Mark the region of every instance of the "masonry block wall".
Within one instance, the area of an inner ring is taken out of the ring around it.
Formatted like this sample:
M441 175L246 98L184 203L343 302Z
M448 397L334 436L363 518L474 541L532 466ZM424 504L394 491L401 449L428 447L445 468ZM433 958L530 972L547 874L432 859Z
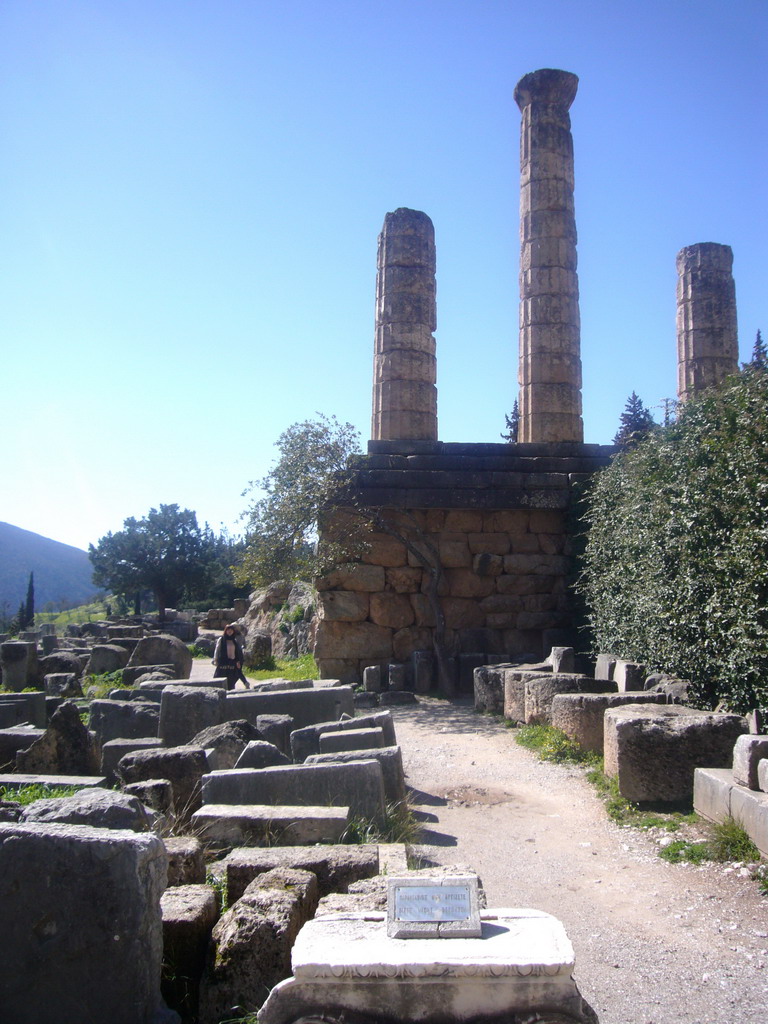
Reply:
M610 460L614 447L582 444L453 444L437 442L372 441L357 473L357 499L362 505L378 509L404 510L418 532L439 551L442 576L439 594L451 653L514 658L524 653L540 657L553 645L573 640L572 602L566 584L572 568L569 553L569 513L578 485ZM429 573L404 543L382 532L371 537L370 549L356 562L319 582L319 620L315 652L322 676L358 682L365 666L408 661L415 650L433 650L434 616L427 594Z

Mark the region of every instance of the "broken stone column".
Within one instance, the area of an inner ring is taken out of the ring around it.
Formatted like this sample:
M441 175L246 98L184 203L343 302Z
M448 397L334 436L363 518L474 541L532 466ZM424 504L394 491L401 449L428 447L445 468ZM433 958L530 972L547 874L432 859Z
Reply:
M577 92L578 76L561 70L542 69L524 76L515 87L514 97L522 113L520 226L521 244L520 283L520 325L519 396L520 420L518 442L582 442L580 333L575 220L573 147L568 110Z
M676 261L678 274L677 295L678 397L683 403L702 390L719 384L728 376L738 371L738 347L735 285L732 273L733 254L730 246L709 242L685 247L678 253Z
M437 402L435 341L433 333L436 328L436 304L434 228L429 217L420 211L400 208L386 216L378 244L372 431L372 440L437 440Z

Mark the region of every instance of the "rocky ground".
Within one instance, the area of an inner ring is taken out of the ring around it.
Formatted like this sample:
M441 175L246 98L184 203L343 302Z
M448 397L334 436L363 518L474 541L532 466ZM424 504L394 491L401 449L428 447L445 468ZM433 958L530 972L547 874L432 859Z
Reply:
M658 858L658 835L613 824L580 768L543 763L515 742L514 733L495 719L475 713L470 703L422 699L418 705L393 709L414 803L424 824L420 854L435 863L467 863L480 874L490 906L528 906L551 912L563 922L576 952L576 979L603 1024L762 1024L768 1021L768 901L755 883L723 864L699 866L670 864Z

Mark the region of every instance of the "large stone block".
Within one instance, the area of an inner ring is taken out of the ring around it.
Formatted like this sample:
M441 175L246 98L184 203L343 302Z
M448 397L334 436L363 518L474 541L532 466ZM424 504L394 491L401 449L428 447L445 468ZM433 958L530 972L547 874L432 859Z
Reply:
M20 750L16 756L16 767L19 772L83 775L95 775L99 772L100 758L98 746L93 737L81 722L77 705L72 701L66 701L56 709L45 732L26 749Z
M263 874L249 885L242 897L222 916L212 931L212 947L200 990L200 1016L203 1021L214 1022L242 1016L243 1011L254 1014L265 1000L272 987L290 975L291 950L300 929L312 917L318 901L317 878L307 871L279 868Z
M731 815L731 792L735 785L732 771L728 769L712 769L696 768L694 772L694 798L693 803L695 812L710 821L723 822Z
M500 715L504 715L504 688L505 670L513 667L509 665L498 664L480 666L474 670L474 706L477 711Z
M85 668L85 673L95 675L114 672L125 667L129 659L129 652L125 647L115 644L106 644L104 645L94 645Z
M258 718L265 715L286 715L292 717L297 728L316 723L339 719L342 714L352 715L354 710L353 692L350 686L264 692L230 692L226 697L225 712L227 720L246 720L258 726Z
M158 734L165 744L170 747L187 744L202 730L222 724L225 719L226 692L222 689L203 687L187 687L179 685L171 685L163 689L161 699Z
M396 742L394 722L390 711L382 711L333 721L319 723L292 731L290 738L290 748L294 762L301 763L311 754L320 753L320 736L325 732L349 729L354 730L362 728L382 728L385 746L395 746Z
M22 820L26 822L72 824L117 830L128 829L138 832L149 831L149 822L141 802L134 796L97 787L91 787L64 797L52 797L36 800L22 811Z
M329 753L353 751L359 752L364 750L384 747L382 728L359 728L344 730L330 730L321 734L319 738L320 753Z
M318 593L318 614L320 619L329 622L361 622L367 618L369 610L369 595L363 591L325 590Z
M133 739L157 736L160 716L160 710L155 702L99 700L92 700L90 707L89 726L96 736L98 742L102 745L114 739Z
M202 777L203 801L208 804L266 804L270 803L323 806L349 806L353 816L382 820L384 808L384 788L381 767L377 762L360 760L341 764L279 766L262 769L243 769L211 773Z
M595 681L589 677L575 673L551 673L547 674L533 674L525 680L525 708L524 721L528 724L552 724L552 703L556 694L565 693L590 693L603 689L603 684Z
M552 701L551 718L552 726L562 731L583 748L602 755L604 747L604 714L607 709L632 704L645 704L658 703L657 695L648 693L606 694L563 693L555 695Z
M162 841L154 835L62 824L0 824L0 932L3 936L4 969L0 978L0 1003L2 1019L15 1024L58 1024L89 1021L117 1024L148 1024L161 1018L164 1009L160 991L162 944L160 897L165 887L167 859Z
M15 720L12 725L26 723L40 729L45 729L47 725L46 698L45 692L0 692L0 711L7 703L19 709L14 715Z
M613 675L613 680L616 684L619 692L641 691L645 688L646 666L640 663L626 661L622 659L617 659L614 666Z
M733 751L733 772L734 782L739 785L745 786L752 790L760 789L758 778L758 766L761 759L768 758L768 736L754 735L744 735L737 738Z
M124 739L120 738L108 741L101 747L101 773L112 783L115 777L116 767L123 756L138 750L162 748L163 744L159 737L146 737L134 739Z
M200 747L182 746L157 750L141 750L125 755L117 765L116 774L123 785L155 779L166 779L172 784L174 807L179 819L185 822L201 804L201 779L208 769L205 753Z
M737 737L748 732L747 722L742 716L716 714L678 706L652 705L633 705L610 709L605 712L604 741L606 774L617 778L621 795L632 801L644 803L691 804L693 797L694 768L724 768L730 766Z
M370 620L377 625L399 630L409 626L414 622L414 610L407 596L390 592L371 594L370 601Z
M362 622L345 624L322 620L318 624L314 654L316 658L349 660L366 658L372 660L392 658L392 629L367 622Z
M190 675L192 664L192 656L186 645L175 636L163 634L140 638L128 661L128 667L132 668L140 666L153 666L173 664L177 679L187 679Z
M250 741L263 738L259 727L244 720L239 721L230 721L204 728L192 738L191 744L205 749L210 771L232 769Z
M747 789L737 785L731 790L730 799L731 817L742 826L764 857L768 857L768 794Z
M316 582L317 591L338 590L357 592L378 592L384 589L386 578L383 566L355 563L335 570Z
M230 903L239 899L253 880L260 875L275 868L291 868L309 871L317 876L321 897L332 892L346 892L350 884L359 880L373 877L379 873L379 858L377 845L323 846L251 848L236 849L223 860L222 864L226 879Z
M212 886L201 884L168 887L161 897L164 969L162 983L162 993L169 1007L180 1013L185 1020L197 1018L199 986L211 933L219 915L217 894Z
M391 803L398 803L404 801L406 797L405 780L401 748L396 745L367 750L364 755L357 751L312 754L307 758L306 763L311 764L342 763L359 759L363 756L367 759L377 760L381 766L383 775L386 800Z

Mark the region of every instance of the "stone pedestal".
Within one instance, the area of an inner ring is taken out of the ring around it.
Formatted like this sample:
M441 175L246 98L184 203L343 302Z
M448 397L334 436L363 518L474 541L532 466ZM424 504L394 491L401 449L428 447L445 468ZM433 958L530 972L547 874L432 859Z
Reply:
M435 342L433 334L436 326L434 229L430 218L422 212L401 208L386 215L378 247L372 429L371 437L375 440L437 440L437 403Z
M259 1024L287 1024L301 1017L321 1014L325 1020L358 1015L389 1022L459 1022L474 1019L513 1019L513 1015L546 1010L563 1021L584 1022L595 1020L573 981L574 953L561 922L543 912L526 909L501 909L481 912L482 938L429 939L394 939L386 935L386 915L382 913L331 915L310 921L301 929L292 953L293 977L275 986L259 1014Z
M577 91L578 77L566 71L542 69L526 75L516 86L514 97L522 113L521 136L520 261L520 329L519 396L520 422L518 442L582 441L580 333L574 200L573 144L568 111Z
M684 402L700 391L719 384L728 376L738 371L738 347L735 285L732 275L733 254L729 246L716 243L700 243L682 249L677 256L678 283L677 290L678 392L679 401Z

